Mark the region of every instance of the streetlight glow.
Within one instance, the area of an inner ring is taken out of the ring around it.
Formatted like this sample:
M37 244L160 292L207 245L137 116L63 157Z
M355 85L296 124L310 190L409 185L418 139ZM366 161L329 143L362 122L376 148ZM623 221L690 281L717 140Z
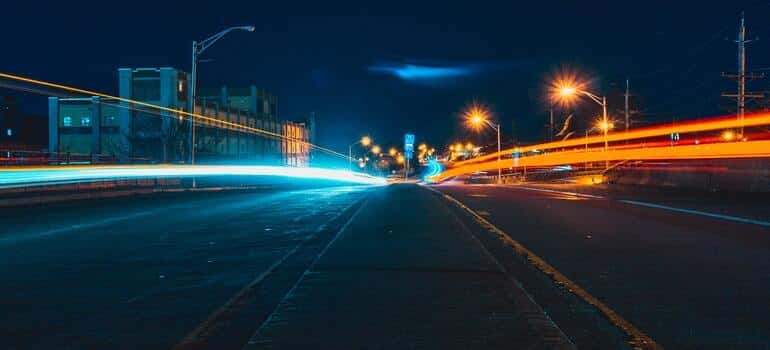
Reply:
M487 109L475 104L466 112L466 117L470 126L477 131L480 131L483 127L488 127L494 130L497 134L498 165L500 161L501 144L500 131L500 123L494 124L489 121L490 115L491 114ZM502 168L498 168L498 183L502 183ZM473 150L473 145L469 142L465 147L469 151Z
M380 146L376 145L374 145L373 147L372 145L371 151L373 154L378 155L381 153L381 149Z
M483 127L488 122L490 111L484 106L475 102L474 102L462 113L470 127L477 130Z
M577 89L573 87L569 86L566 86L559 89L559 95L561 95L563 97L568 97L574 95L577 91Z
M361 145L368 147L371 143L372 141L370 137L368 136L363 136L360 141Z
M393 148L390 148L388 153L389 153L390 156L395 156L397 154L397 150L396 149L392 147Z
M600 120L599 120L596 125L596 128L605 132L614 128L614 123L608 121Z

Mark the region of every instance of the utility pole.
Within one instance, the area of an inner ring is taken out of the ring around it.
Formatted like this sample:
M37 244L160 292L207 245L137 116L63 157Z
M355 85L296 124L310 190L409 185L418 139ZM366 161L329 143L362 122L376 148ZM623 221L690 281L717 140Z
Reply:
M739 70L738 74L730 74L722 73L723 78L724 77L738 80L738 93L734 94L722 93L723 97L737 98L737 116L740 126L736 133L738 139L744 139L744 129L743 125L745 110L745 102L746 98L763 98L765 94L759 93L746 93L746 78L751 80L764 78L764 74L756 74L752 73L747 75L746 70L746 44L758 40L746 40L745 16L742 12L738 34L738 39L735 41L738 45L738 66Z

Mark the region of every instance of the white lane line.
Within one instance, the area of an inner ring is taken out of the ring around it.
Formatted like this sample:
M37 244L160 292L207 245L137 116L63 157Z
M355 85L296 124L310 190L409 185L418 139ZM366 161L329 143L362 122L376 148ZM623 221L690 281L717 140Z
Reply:
M606 197L587 194L554 190L539 188L523 186L517 187L510 187L516 189L523 189L527 190L559 194L576 196L579 197L591 198L596 199L605 199Z
M633 205L646 207L683 213L708 217L718 219L755 225L766 227L770 227L770 222L728 215L714 213L697 210L680 208L646 202L631 200L625 200L619 199L618 202ZM521 186L516 188L544 192L562 194L597 199L605 199L606 197L570 192L561 191L546 189Z
M312 233L308 234L297 244L290 250L277 260L261 273L253 280L234 295L225 303L209 315L202 323L189 333L177 344L171 349L183 349L202 340L208 331L220 321L224 315L236 308L238 303L257 285L267 277L279 266L302 247L308 241L327 229L330 224L339 218L358 203L365 199L359 199L350 204L319 227Z
M295 283L276 306L267 318L260 325L247 343L242 349L247 349L259 343L259 338L265 326L271 323L279 309L282 306L286 303L289 298L293 296L296 289L306 278L316 265L319 260L336 241L341 235L357 217L368 203L366 198L362 200L364 201L347 221L343 225L334 236L314 259Z
M99 227L162 213L162 212L180 209L190 209L206 201L197 200L187 203L161 207L155 209L138 212L112 217L85 223L78 223L67 225L61 227L40 232L21 233L5 237L0 237L0 244L10 244L43 238L75 231ZM207 213L212 214L213 210L220 211L238 209L246 206L253 205L257 202L273 200L294 195L295 191L279 194L270 194L262 198L258 198L253 201L240 201L236 203L226 203L223 205L211 206L212 210Z
M0 238L0 244L6 244L15 243L47 237L68 232L108 225L114 223L148 216L163 211L162 210L154 210L146 211L115 217L109 218L87 223L70 225L55 229L34 233L25 233L23 234Z
M647 207L678 212L709 217L719 219L762 226L766 227L770 227L770 222L739 217L695 210L678 208L664 205L630 200L619 200L619 202L634 205Z

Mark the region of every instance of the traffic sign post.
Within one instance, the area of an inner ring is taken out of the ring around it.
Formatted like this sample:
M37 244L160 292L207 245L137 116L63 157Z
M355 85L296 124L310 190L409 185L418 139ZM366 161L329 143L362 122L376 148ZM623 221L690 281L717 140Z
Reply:
M405 176L404 178L407 182L408 177L410 161L413 156L414 150L415 134L404 134L404 150L406 160L405 169Z

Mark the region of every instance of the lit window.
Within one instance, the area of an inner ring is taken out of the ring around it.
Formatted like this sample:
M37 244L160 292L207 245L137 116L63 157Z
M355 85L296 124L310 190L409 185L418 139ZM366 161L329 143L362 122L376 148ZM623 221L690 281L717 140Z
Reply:
M91 124L91 118L89 117L81 117L81 125L84 126L90 126Z
M7 136L12 136L13 134L13 133L11 128L7 128L7 131L6 132Z
M63 119L63 125L67 127L72 126L72 118L69 116L65 116Z

